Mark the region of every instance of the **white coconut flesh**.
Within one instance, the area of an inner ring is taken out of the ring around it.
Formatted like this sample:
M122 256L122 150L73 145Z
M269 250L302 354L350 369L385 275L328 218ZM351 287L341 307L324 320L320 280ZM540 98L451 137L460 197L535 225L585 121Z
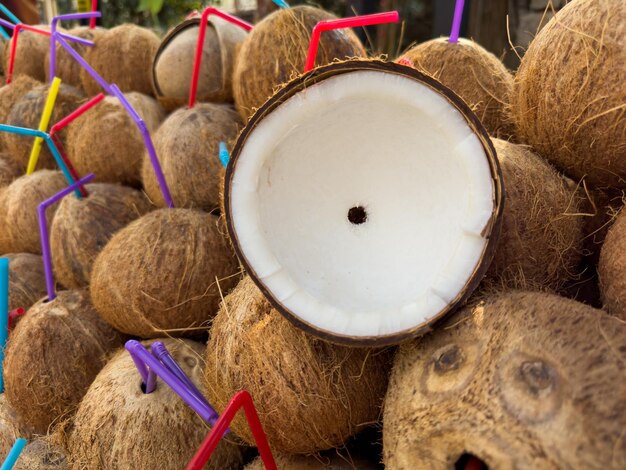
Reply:
M236 243L254 277L270 295L273 301L300 321L327 335L352 338L396 335L424 324L442 311L458 296L481 264L488 241L488 228L496 206L493 170L483 145L464 117L445 96L409 76L366 70L332 76L299 92L262 118L249 134L234 163L231 176L229 216Z

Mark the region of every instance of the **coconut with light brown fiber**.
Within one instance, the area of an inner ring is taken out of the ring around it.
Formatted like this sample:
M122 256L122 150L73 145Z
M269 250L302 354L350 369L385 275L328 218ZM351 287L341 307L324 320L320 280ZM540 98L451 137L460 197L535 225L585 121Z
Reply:
M87 197L79 199L73 194L66 196L60 203L50 227L50 245L55 276L60 283L68 288L88 287L92 266L98 254L115 233L150 210L151 206L144 194L137 190L119 185L103 183L95 183L84 187L90 193Z
M32 431L29 427L25 425L12 408L7 402L5 394L1 392L0 397L0 455L4 456L8 455L9 452L17 439L21 437L26 439L30 439Z
M382 397L386 391L389 355L387 351L339 346L316 339L296 328L273 308L249 277L245 277L226 299L213 323L207 350L205 370L207 399L221 413L238 390L247 390L252 396L271 449L276 452L293 453L311 453L343 445L347 439L368 425L378 422ZM239 414L231 424L232 431L250 445L254 445L254 440L245 418Z
M516 75L511 105L511 112L516 125L519 140L533 146L539 153L576 180L584 177L593 186L626 189L626 114L623 109L626 98L626 82L623 78L626 71L626 49L623 39L626 35L626 3L620 0L573 0L560 10L536 36L523 57Z
M538 468L547 469L570 468L618 469L626 467L626 442L623 438L626 421L626 377L623 370L626 357L626 324L604 312L574 301L546 293L508 292L490 298L483 304L465 309L445 326L419 340L402 345L396 357L385 403L383 438L385 468L389 470L421 468L444 469L452 468L469 454L478 458L489 468Z
M54 438L47 436L38 437L26 444L23 450L13 468L15 470L70 470L70 466L64 450L59 446L52 442Z
M38 433L45 433L48 428L74 411L90 384L106 362L107 356L115 349L122 345L123 337L101 319L90 302L88 291L61 291L53 301L41 300L29 309L11 333L7 346L3 370L6 397L21 418Z
M151 74L151 65L160 42L159 37L149 29L132 24L123 24L106 31L102 34L95 37L95 47L87 48L84 58L102 77L108 83L115 83L123 93L132 92L138 92L148 95L152 95ZM82 69L80 73L83 88L88 95L92 96L102 91L101 86L94 80L86 69Z
M41 256L28 253L11 253L3 256L9 259L9 311L20 308L27 310L34 304L46 295L46 288L42 257Z
M626 212L622 209L609 230L602 248L598 268L601 296L604 308L611 314L616 316L623 320L626 320L626 277L624 273L626 272L626 258L624 249L626 245Z
M68 445L72 467L76 469L90 468L107 469L131 468L142 469L182 469L190 461L211 429L162 379L157 379L156 390L147 394L143 392L141 378L129 352L121 349L109 362L94 380L79 407L69 434ZM204 344L188 340L160 339L187 376L199 387L202 383ZM232 437L226 436L219 444L205 468L219 470L241 468L243 461L242 448L235 444ZM150 342L144 342L144 346L149 347Z
M319 21L337 19L334 15L323 10L309 6L296 6L292 8L277 10L258 23L246 38L238 54L233 79L233 94L238 111L245 120L271 96L278 87L303 71L305 64L313 28ZM329 63L336 59L367 56L363 46L352 30L344 29L324 32L321 37L315 62L316 66Z
M241 127L241 119L231 106L206 103L198 103L191 109L179 109L168 117L153 136L154 144L165 178L168 183L172 197L177 207L191 207L211 211L219 208L219 174L223 167L219 158L219 145L221 141L228 142L235 139ZM145 190L152 201L159 207L165 207L165 203L147 152L144 153L142 176Z
M95 307L103 318L114 327L126 333L144 338L162 336L166 334L176 336L196 336L208 330L208 324L217 311L221 292L226 294L239 278L239 267L231 247L218 231L217 217L198 210L182 209L160 209L149 213L131 223L116 233L97 257L92 269L90 290Z
M23 96L41 84L42 83L26 75L20 75L13 78L12 84L0 86L0 123L6 123L9 114L13 107L21 98ZM0 149L6 149L5 139L0 133Z
M23 173L23 169L13 160L4 153L0 153L0 225L5 227L5 214L6 210L3 201L3 194L10 183ZM10 244L10 238L6 229L0 232L0 255L11 251Z
M130 185L139 185L141 174L141 163L145 145L140 130L116 97L107 97L100 103L75 120L68 126L67 153L79 174L96 173L96 181L119 183ZM154 132L164 118L164 112L160 105L153 98L137 93L126 93L126 98L145 123L148 131Z
M49 49L50 41L49 36L25 30L20 30L19 35L13 69L13 76L14 78L21 74L30 76L36 80L43 82L46 77L44 66L46 55ZM4 71L8 71L13 39L12 37L3 50ZM50 27L47 25L32 25L36 28L49 31ZM64 31L61 27L58 31Z

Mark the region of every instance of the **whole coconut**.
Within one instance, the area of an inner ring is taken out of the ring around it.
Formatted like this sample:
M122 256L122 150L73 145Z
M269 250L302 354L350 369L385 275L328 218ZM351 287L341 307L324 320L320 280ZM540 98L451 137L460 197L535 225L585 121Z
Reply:
M538 152L576 180L585 177L592 186L626 189L626 114L623 109L626 98L626 47L623 40L626 35L626 2L619 0L573 0L557 13L532 41L522 60L516 76L511 105L511 110L520 140L533 146Z
M602 248L598 267L601 296L604 307L608 312L626 321L626 258L624 248L626 241L626 212L622 209L609 230Z
M31 435L32 431L29 427L25 425L8 403L3 392L0 396L0 455L5 456L7 455L13 446L17 438L24 438L29 439Z
M49 426L73 412L91 383L105 363L108 355L123 342L122 336L103 321L92 306L87 291L61 291L53 301L43 299L31 307L12 332L7 345L3 373L7 400L22 419L38 433L45 433Z
M44 81L46 76L44 66L46 55L49 49L50 41L49 37L32 31L20 30L16 53L14 60L13 78L20 74L27 75L38 81ZM8 72L13 38L4 47L3 54L4 70ZM49 31L50 27L47 25L34 25L36 28ZM61 27L57 31L63 31Z
M296 328L272 307L250 278L246 276L226 299L214 320L208 345L205 374L208 399L218 412L222 412L234 394L240 390L247 390L252 396L271 449L280 453L311 453L343 445L348 438L379 419L381 402L387 386L389 357L386 351L339 346L316 339ZM234 433L250 445L254 445L254 439L244 417L238 414L231 426Z
M57 280L68 288L88 287L92 266L98 254L116 232L150 210L150 204L142 192L128 187L103 183L97 183L85 186L90 195L80 200L72 195L66 196L60 203L50 228L50 243L54 270Z
M41 84L42 83L26 75L18 75L20 76L14 77L10 85L3 85L0 89L0 123L6 123L10 112L15 104L26 94ZM4 133L0 133L0 149L5 149L5 140Z
M28 443L24 448L13 468L15 470L70 470L70 466L64 450L60 447L52 443L50 437L39 437Z
M626 441L623 437L626 426L626 323L583 304L546 293L509 292L489 298L486 303L465 310L444 328L440 328L422 339L402 345L396 357L385 403L383 438L385 468L389 470L426 468L435 470L452 468L467 454L476 456L490 468L526 468L559 469L564 468L621 469L626 467Z
M129 353L122 349L109 362L94 380L81 403L75 417L68 444L71 454L72 467L76 469L91 468L103 469L176 469L183 468L191 459L210 430L209 426L167 385L158 378L156 390L149 394L143 393L141 378ZM173 357L193 382L199 387L202 380L202 357L205 347L200 343L188 340L161 339ZM226 437L218 446L205 468L218 470L242 468L243 456L241 449ZM151 343L145 342L146 348Z
M408 59L416 69L432 76L451 89L465 101L479 118L491 136L508 137L512 132L506 109L513 86L513 76L499 59L474 41L461 38L457 43L450 43L447 38L438 38L417 45L403 54L403 58Z
M237 110L245 120L271 96L276 88L302 72L306 62L312 30L319 21L336 19L335 15L317 8L301 5L292 8L277 10L259 22L245 39L238 55L233 78L233 91ZM334 60L357 56L364 57L366 53L361 43L352 30L344 29L325 32L321 37L315 62L316 66L327 64Z
M45 276L43 268L43 262L41 256L28 253L5 254L4 256L9 259L9 311L20 308L27 310L46 295L46 289Z
M147 95L152 95L151 74L151 65L160 42L159 37L151 30L131 24L124 24L106 31L102 34L95 37L95 46L87 49L84 56L85 60L102 76L107 83L115 83L123 93L136 91ZM101 87L86 70L82 68L80 75L84 90L90 97L102 91Z
M179 109L168 117L154 134L154 145L173 199L177 207L189 207L212 211L219 207L219 175L223 167L219 159L219 141L228 142L236 137L241 127L241 121L238 114L229 106L204 103L199 103L192 109ZM163 197L147 152L144 152L142 176L145 189L151 200L159 207L166 207Z
M95 173L97 181L137 185L140 181L142 155L145 150L145 145L140 130L116 97L107 97L102 102L85 113L70 124L66 148L70 159L80 174ZM124 95L145 123L148 130L153 133L164 118L164 111L155 99L139 93L129 93Z
M160 209L144 215L116 233L98 256L94 264L91 277L91 291L93 302L101 316L114 327L126 333L144 338L162 336L166 333L174 336L195 335L207 329L207 324L216 313L220 299L220 291L226 293L237 281L239 268L234 252L218 231L217 217L197 210L181 209Z

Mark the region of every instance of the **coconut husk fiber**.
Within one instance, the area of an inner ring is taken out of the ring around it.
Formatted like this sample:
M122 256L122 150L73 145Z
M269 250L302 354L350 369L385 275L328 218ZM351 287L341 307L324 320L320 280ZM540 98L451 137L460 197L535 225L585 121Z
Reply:
M147 95L152 95L151 72L152 61L160 43L159 37L151 30L131 24L122 24L104 32L104 34L95 37L95 46L87 49L84 56L85 60L98 72L107 83L115 83L123 93L138 92ZM88 95L92 96L102 91L101 87L86 70L82 69L80 73L83 88Z
M349 455L339 455L333 450L320 455L279 454L273 454L277 467L281 470L377 470L382 467L370 461L360 458L353 458ZM254 461L245 466L243 470L264 470L265 466L261 457L257 457Z
M64 450L59 446L53 443L51 438L47 436L42 436L30 441L24 448L13 468L15 470L70 470L70 466Z
M623 371L626 358L626 323L578 302L546 293L508 292L490 298L483 304L465 309L444 328L440 328L419 340L402 345L396 357L385 403L383 435L384 463L387 470L415 468L451 469L463 454L471 454L482 460L490 468L533 468L550 469L573 468L598 469L621 469L626 467L626 442L623 438L626 425L626 376Z
M0 152L0 192L4 188L8 186L11 182L24 173L24 169L11 158L8 154L4 152Z
M28 253L10 253L2 256L9 259L9 311L20 308L27 310L46 295L46 289L45 276L43 268L43 261L41 256Z
M154 144L162 169L176 207L198 208L207 211L216 210L219 206L219 174L223 167L219 158L219 145L221 141L228 142L235 139L241 127L241 120L236 111L230 106L206 103L199 103L193 108L179 109L166 119L154 135ZM166 207L162 194L147 152L144 152L142 175L144 188L152 201L159 207Z
M6 123L9 114L14 105L26 94L41 84L42 83L26 75L20 75L14 77L11 84L0 87L0 123ZM0 150L6 149L4 133L0 133Z
M240 390L247 390L252 396L271 449L279 453L312 453L343 445L348 438L379 419L381 401L386 389L389 356L388 351L340 346L317 339L296 328L273 308L249 277L245 277L225 300L213 322L207 352L205 375L208 401L221 413L233 395ZM248 444L254 445L254 439L243 415L237 415L231 425L231 430Z
M140 181L142 155L146 148L140 130L116 97L108 97L73 122L68 126L67 153L79 174L96 173L96 181L103 182L120 183L130 185L139 185ZM140 93L129 93L125 96L144 122L151 133L155 131L165 117L163 110L156 100Z
M184 468L191 459L211 429L162 379L157 379L156 389L150 394L143 393L141 378L129 353L124 349L115 355L94 380L77 411L68 441L73 469L132 469L175 469ZM197 386L201 386L203 370L202 359L205 348L203 344L188 340L160 339L183 370ZM226 436L219 444L205 468L219 470L241 468L243 461L242 448L235 444L232 437ZM151 342L144 342L147 348Z
M186 104L189 99L192 72L194 67L199 30L200 18L194 18L183 22L175 28L163 39L154 59L152 70L154 93L165 108L171 111ZM211 16L208 21L197 88L197 101L228 102L233 101L232 78L236 54L247 34L245 30L217 16Z
M618 0L606 1L591 1L573 0L561 9L536 36L523 57L517 73L511 103L511 112L516 125L519 140L533 146L539 153L576 180L585 177L589 185L599 187L626 188L626 114L623 109L626 98L626 48L623 43L626 32L626 3Z
M432 76L448 87L465 101L481 121L491 136L507 138L512 134L512 127L506 111L513 85L513 75L497 57L472 40L462 38L456 43L450 43L447 38L438 38L417 45L405 52L402 56L412 62L417 70Z
M3 372L6 397L21 418L38 433L45 433L48 427L71 414L112 352L123 344L123 337L100 318L90 301L88 291L60 291L54 300L49 302L43 299L30 308L11 333L7 346Z
M600 283L601 296L604 307L609 313L626 321L626 258L624 249L626 242L626 212L622 209L609 230L604 243L600 256L598 268Z
M238 111L245 120L271 96L275 89L295 76L303 72L308 51L312 30L319 21L336 19L335 15L317 8L299 5L292 8L277 10L259 22L245 39L238 54L233 79L233 94ZM365 57L366 53L360 41L351 29L326 31L321 35L315 66L327 64L336 59L343 59L349 57Z
M10 125L34 129L38 129L49 91L49 85L41 85L22 96L15 104L8 115L6 123ZM68 115L86 101L83 94L80 90L70 86L61 84L50 120L50 126ZM6 148L11 156L26 169L34 141L33 137L20 135L12 133L2 133ZM57 164L44 141L42 146L37 166L38 169L47 168L57 168ZM57 134L62 143L65 144L67 134L66 130L62 130Z
M91 293L94 304L102 317L113 326L123 332L144 338L162 336L166 333L174 336L196 336L206 331L209 322L217 311L221 295L227 293L236 283L239 277L239 268L234 252L218 231L217 217L197 210L181 209L160 209L149 213L131 223L116 233L96 258L91 275Z
M46 77L44 66L46 56L50 46L50 37L30 31L23 30L19 32L19 36L13 70L13 78L21 74L29 76L36 80L43 82ZM4 47L3 54L4 70L8 72L13 38ZM36 28L49 31L50 27L47 25L34 25ZM60 32L65 31L61 28L56 29Z
M88 287L93 264L97 256L115 233L150 210L151 206L143 192L127 187L104 183L98 183L85 186L90 196L80 199L72 195L66 196L60 203L50 228L50 244L54 271L56 279L67 288L77 288Z
M29 427L25 425L8 403L4 393L0 393L0 455L5 456L9 453L17 438L23 438L30 439L32 431Z

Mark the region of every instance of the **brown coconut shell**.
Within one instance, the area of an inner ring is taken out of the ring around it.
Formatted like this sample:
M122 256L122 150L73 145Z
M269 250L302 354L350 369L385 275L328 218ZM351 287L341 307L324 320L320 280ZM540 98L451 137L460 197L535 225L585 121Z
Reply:
M70 466L64 450L60 447L51 442L50 438L46 436L44 437L39 437L27 444L24 448L13 468L15 470L70 470Z
M573 0L560 10L536 36L524 56L517 73L511 103L511 111L520 140L533 146L539 153L576 180L585 177L592 186L626 189L626 115L623 110L626 99L626 50L623 39L626 35L626 3L618 0L608 1Z
M396 358L385 402L383 437L385 468L389 470L414 468L449 469L465 454L475 455L490 468L532 468L551 469L570 468L617 469L626 467L626 442L623 438L626 421L626 376L623 371L626 358L626 323L578 302L545 293L510 292L489 298L486 303L465 310L445 328L440 329L420 340L402 345Z
M601 252L598 268L600 283L601 296L604 307L609 313L626 321L626 257L624 256L626 244L626 212L622 209L609 230Z
M118 100L113 97L107 97L99 104L74 121L68 126L67 153L79 174L95 173L97 181L137 185L140 181L142 155L145 150L145 145L140 131L135 123ZM155 131L165 116L162 108L154 99L139 93L129 93L125 96L144 122L151 133Z
M13 107L21 98L23 96L41 84L40 82L27 75L21 75L14 77L10 86L4 85L0 88L0 123L6 123L10 112ZM0 134L0 149L6 149L4 132Z
M27 310L46 295L46 289L45 276L43 266L43 261L41 256L27 253L5 254L4 257L9 258L9 311L20 308Z
M44 433L50 425L72 413L113 350L122 345L123 337L100 318L91 303L88 291L61 291L50 303L43 299L31 307L12 332L7 345L3 371L6 397L21 418L39 433Z
M450 43L447 38L442 37L419 44L405 52L402 57L408 59L417 70L432 76L451 89L465 101L482 122L490 135L498 137L509 137L512 133L512 127L506 111L513 85L513 75L497 57L472 40L462 38L456 43Z
M95 38L95 46L87 49L84 56L85 60L99 73L106 82L116 84L123 93L132 92L138 92L152 96L151 71L153 58L160 44L160 38L151 30L131 24L122 24L104 32ZM102 91L101 87L86 70L82 69L80 73L83 88L88 95L92 96Z
M189 99L192 72L194 67L199 30L200 18L192 18L178 25L164 38L155 56L152 69L152 76L154 92L161 104L170 111L186 104ZM245 30L217 16L211 16L208 22L203 48L202 60L198 82L196 101L229 102L233 100L232 85L232 78L236 54L247 34Z
M343 445L348 438L379 419L381 400L387 387L388 351L338 346L315 338L296 328L273 308L249 277L245 277L226 299L214 320L208 345L205 376L208 401L221 413L238 390L247 390L252 396L271 449L280 453L311 453ZM254 445L254 439L244 417L238 414L230 428L248 444Z
M68 444L71 454L72 468L77 469L89 468L108 469L132 468L141 469L182 469L191 459L211 429L162 379L157 379L157 387L152 393L146 394L141 390L142 380L130 355L125 349L115 355L94 380L76 413ZM202 381L202 357L205 347L200 343L188 340L160 339L183 370L198 387ZM219 470L241 468L243 461L242 450L227 436L219 444L205 468ZM144 342L146 348L150 343Z
M21 74L29 76L36 80L43 82L47 76L44 67L46 55L50 46L50 37L30 31L20 30L13 70L13 78ZM4 70L8 72L13 38L4 47L3 54ZM49 25L34 25L36 28L49 31ZM58 31L63 31L63 28L57 28Z
M8 455L16 440L21 437L26 439L30 439L32 431L29 427L25 425L7 401L4 392L0 396L0 455L4 456Z
M128 187L103 183L98 183L85 186L90 195L82 200L69 194L60 203L50 228L50 242L54 272L57 280L68 288L77 288L88 287L93 264L97 256L115 233L151 209L150 203L142 192Z
M199 103L192 109L179 109L166 119L154 135L154 144L166 180L176 207L199 208L209 212L219 208L219 174L223 167L219 158L219 145L221 141L228 142L235 139L241 127L241 121L237 112L229 106L206 103ZM162 194L147 152L144 152L142 175L144 187L151 200L159 207L166 207Z
M7 117L7 124L24 128L38 129L49 91L49 85L41 85L22 96L14 105ZM83 94L80 90L70 86L61 84L50 120L50 126L68 115L86 101ZM34 141L33 137L4 132L4 141L9 154L26 169ZM47 168L58 168L57 164L44 141L42 146L37 166L38 169ZM66 143L67 130L62 130L57 134L62 143Z
M145 338L167 335L180 336L198 335L208 328L208 323L217 311L222 292L226 294L238 279L239 268L233 250L218 232L217 217L197 210L179 209L162 209L151 212L136 220L115 234L98 256L94 264L91 277L91 292L93 301L101 316L109 323L122 332Z
M68 186L61 172L49 170L39 170L30 175L24 175L14 181L5 189L2 199L3 210L5 215L4 226L2 232L7 234L9 238L8 243L13 252L20 252L41 254L41 246L39 234L38 205ZM52 222L58 204L53 204L47 209L46 214L48 225Z
M245 39L237 57L233 79L233 94L238 111L245 120L271 96L277 87L303 72L308 51L312 30L319 21L337 19L333 14L317 8L299 5L292 8L277 10L259 22ZM351 29L326 31L321 35L315 66L327 64L336 59L344 59L350 57L365 57L366 53L360 41Z

